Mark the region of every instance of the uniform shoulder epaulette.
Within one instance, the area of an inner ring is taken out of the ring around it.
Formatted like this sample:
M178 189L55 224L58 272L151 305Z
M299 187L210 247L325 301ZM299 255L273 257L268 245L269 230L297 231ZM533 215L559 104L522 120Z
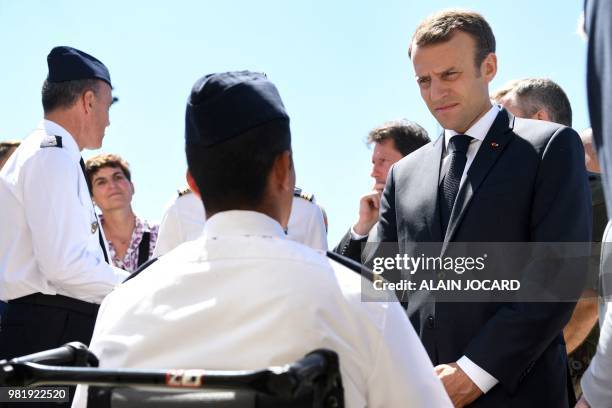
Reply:
M294 196L302 198L310 202L314 202L314 194L304 192L301 188L297 187L295 187L294 190Z
M178 197L181 197L187 194L193 193L189 187L185 187L185 188L178 190Z
M42 141L40 145L41 148L54 147L62 148L63 147L62 142L62 137L58 136L49 136L42 140Z

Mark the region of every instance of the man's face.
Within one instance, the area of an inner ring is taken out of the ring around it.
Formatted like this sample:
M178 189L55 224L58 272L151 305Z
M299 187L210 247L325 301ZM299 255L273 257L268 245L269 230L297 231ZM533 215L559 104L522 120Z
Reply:
M423 99L431 112L443 128L456 131L462 133L466 131L485 113L490 109L491 105L489 98L488 85L495 75L496 71L496 58L494 54L489 54L479 68L475 66L475 41L470 35L458 30L447 42L421 47L413 44L412 51L412 59L417 82Z
M97 149L101 147L106 127L110 126L109 113L110 107L113 101L111 88L106 82L100 81L98 85L97 91L94 95L91 105L91 116L88 127L87 144L83 147L90 149Z
M374 148L372 156L372 171L371 175L375 180L375 189L382 191L387 178L387 175L391 166L403 157L401 153L395 148L395 142L391 139L383 139L383 140L374 144Z
M94 174L92 181L92 190L93 200L103 212L108 211L122 209L126 209L130 207L132 198L134 192L133 185L126 177L121 168L117 167L103 167Z

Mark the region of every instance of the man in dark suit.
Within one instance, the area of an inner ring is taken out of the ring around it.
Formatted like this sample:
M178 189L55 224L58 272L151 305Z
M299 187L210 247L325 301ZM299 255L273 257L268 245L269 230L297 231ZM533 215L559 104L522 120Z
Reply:
M413 247L428 242L488 242L589 242L591 226L590 195L584 163L584 151L576 131L559 124L516 118L504 109L490 103L488 86L496 73L495 39L490 27L481 15L469 11L450 10L437 13L422 22L414 34L409 51L422 98L445 131L441 137L396 163L390 171L381 201L380 216L375 242L396 242L400 252L415 255ZM455 406L494 407L568 407L566 388L566 354L561 331L571 315L574 304L554 302L544 303L443 303L430 296L409 298L408 313Z
M585 0L585 31L588 37L587 76L587 84L589 113L595 145L601 167L608 214L612 214L612 114L612 81L612 2L605 0Z
M588 37L587 82L589 113L595 145L600 164L608 214L612 214L612 117L611 113L612 107L612 2L606 0L585 0L585 31ZM612 397L612 356L610 352L612 343L612 308L610 308L610 293L605 284L605 278L610 273L610 251L602 247L600 278L604 280L604 285L600 294L605 302L600 315L601 332L597 352L581 381L583 396L576 406L578 408L608 406ZM611 222L609 221L603 241L609 243Z
M428 143L430 139L426 131L418 124L406 119L400 119L387 122L371 130L367 138L368 145L374 145L372 156L372 169L371 176L375 182L373 190L360 198L358 219L341 240L339 244L334 248L334 252L352 259L361 263L361 250L379 217L380 200L390 167L402 158Z
M572 127L572 111L570 102L566 94L560 86L549 78L527 78L513 81L496 93L506 92L499 97L492 98L517 117L543 120L557 123ZM597 323L598 317L597 292L596 280L595 285L587 288L576 305L570 320L564 329L564 334L571 378L568 391L570 403L581 393L580 380L590 361L595 353L599 331ZM591 194L593 219L592 242L600 242L607 222L599 165L592 144L592 131L589 127L579 134L585 151L585 161ZM599 262L600 255L599 246L594 245L591 262Z

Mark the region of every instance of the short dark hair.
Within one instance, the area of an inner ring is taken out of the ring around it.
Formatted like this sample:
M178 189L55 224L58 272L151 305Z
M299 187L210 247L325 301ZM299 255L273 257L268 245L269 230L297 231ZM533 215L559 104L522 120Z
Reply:
M101 81L96 79L82 79L78 80L75 80L59 82L51 82L45 80L42 87L42 99L43 109L46 114L60 108L69 108L74 105L79 97L86 91L91 90L97 95L99 85Z
M261 204L266 188L269 174L276 158L284 152L291 150L291 137L289 125L289 121L285 119L277 119L251 129L238 136L212 146L207 147L197 144L186 143L186 153L188 168L200 192L207 212L215 213L235 209L250 209Z
M517 102L524 113L528 118L534 115L541 109L546 110L549 115L552 122L558 123L570 127L572 126L572 111L570 102L566 94L560 86L549 78L526 78L517 82L511 92L518 98Z
M19 146L21 142L17 140L8 140L6 141L0 141L0 160L4 159L4 158L9 156L9 152L10 153Z
M430 142L428 134L421 126L414 122L404 119L400 119L387 122L371 131L368 135L367 140L367 144L375 143L379 143L385 140L389 139L393 140L395 148L404 156L409 154L421 147Z
M476 67L480 67L483 61L490 53L494 53L496 49L496 43L494 35L490 26L481 14L469 10L451 9L447 9L438 12L430 16L421 22L417 28L412 38L409 48L408 53L411 58L412 45L425 46L439 44L449 41L457 31L462 31L469 35L475 40L476 44L475 61Z
M131 172L129 167L129 163L120 156L115 154L105 153L101 153L89 158L86 162L86 171L88 180L87 180L90 185L93 183L93 179L95 175L100 169L109 167L112 168L117 168L121 170L129 182L131 179Z

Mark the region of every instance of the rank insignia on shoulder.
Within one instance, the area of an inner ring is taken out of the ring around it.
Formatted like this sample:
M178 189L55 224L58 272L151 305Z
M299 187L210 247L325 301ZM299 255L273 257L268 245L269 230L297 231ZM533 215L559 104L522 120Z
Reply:
M49 136L42 140L42 141L40 145L41 148L54 147L62 148L62 137L60 136Z
M294 190L294 196L302 198L310 202L314 202L314 194L304 192L301 188L297 187L295 187Z
M178 197L181 197L187 194L193 193L189 187L185 187L185 188L178 190Z
M98 228L98 223L99 222L95 221L91 223L91 233L94 234L97 232Z

